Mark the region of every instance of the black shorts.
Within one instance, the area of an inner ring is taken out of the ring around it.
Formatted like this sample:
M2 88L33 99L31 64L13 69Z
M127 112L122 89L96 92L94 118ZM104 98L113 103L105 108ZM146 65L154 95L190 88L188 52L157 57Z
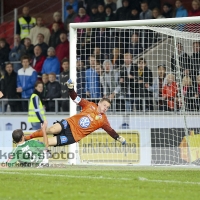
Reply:
M62 120L55 123L59 123L61 125L62 129L60 133L58 134L53 135L56 137L57 137L57 145L55 146L62 146L71 144L77 142L74 139L74 138L71 131L70 126L67 121L68 120L62 119Z

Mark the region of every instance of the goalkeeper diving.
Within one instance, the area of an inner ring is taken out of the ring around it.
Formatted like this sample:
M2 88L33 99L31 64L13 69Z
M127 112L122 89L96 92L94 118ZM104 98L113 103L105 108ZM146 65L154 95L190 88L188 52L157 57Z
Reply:
M47 127L46 133L49 135L54 135L54 137L48 138L48 142L49 146L60 146L72 144L79 141L91 133L100 128L104 129L111 137L118 141L123 145L125 145L127 141L123 137L118 135L114 129L112 129L108 121L107 117L105 113L109 108L111 104L110 100L107 98L102 98L98 103L98 105L83 98L80 98L74 90L74 83L69 79L66 83L68 88L70 97L74 102L82 107L82 111L75 115L66 119L62 119L61 121L57 121L55 124L48 128ZM25 136L25 139L28 140L38 137L43 137L43 131L40 129L28 136Z

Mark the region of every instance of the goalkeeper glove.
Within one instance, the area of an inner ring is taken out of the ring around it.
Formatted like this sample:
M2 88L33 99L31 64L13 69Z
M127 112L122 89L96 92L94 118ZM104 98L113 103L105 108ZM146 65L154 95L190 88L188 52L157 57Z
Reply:
M68 88L71 89L75 88L74 87L74 84L70 78L66 83Z
M124 139L122 136L119 136L117 139L117 141L121 142L122 145L125 145L126 143L125 137Z

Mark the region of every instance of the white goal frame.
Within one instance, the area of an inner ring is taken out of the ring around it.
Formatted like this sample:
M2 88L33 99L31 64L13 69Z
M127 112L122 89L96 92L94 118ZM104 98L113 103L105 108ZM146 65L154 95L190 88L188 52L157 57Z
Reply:
M120 21L102 22L98 22L78 23L71 23L70 26L70 73L70 77L74 82L76 79L76 54L77 34L77 29L88 28L113 28L120 27L137 26L164 25L175 24L196 23L200 23L200 18L199 16L197 17L192 17L174 18L170 18L142 20L130 21L132 20L126 21ZM79 164L80 162L78 151L78 143L77 145L76 143L69 146L69 152L73 152L75 156L74 157L73 159L69 159L68 162L70 164ZM76 105L71 99L70 101L70 116L72 116L76 114ZM75 87L76 89L76 84Z

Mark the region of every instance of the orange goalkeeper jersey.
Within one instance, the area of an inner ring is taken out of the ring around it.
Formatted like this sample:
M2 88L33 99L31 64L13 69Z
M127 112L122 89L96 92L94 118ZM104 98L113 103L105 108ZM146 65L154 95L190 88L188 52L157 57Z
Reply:
M82 111L79 113L71 117L66 119L67 120L69 124L74 138L76 142L77 142L89 134L100 128L102 128L112 137L116 139L118 136L118 134L111 128L109 123L105 114L99 114L97 110L97 106L98 107L95 103L87 101L88 100L82 99L81 100L78 104L82 107Z

